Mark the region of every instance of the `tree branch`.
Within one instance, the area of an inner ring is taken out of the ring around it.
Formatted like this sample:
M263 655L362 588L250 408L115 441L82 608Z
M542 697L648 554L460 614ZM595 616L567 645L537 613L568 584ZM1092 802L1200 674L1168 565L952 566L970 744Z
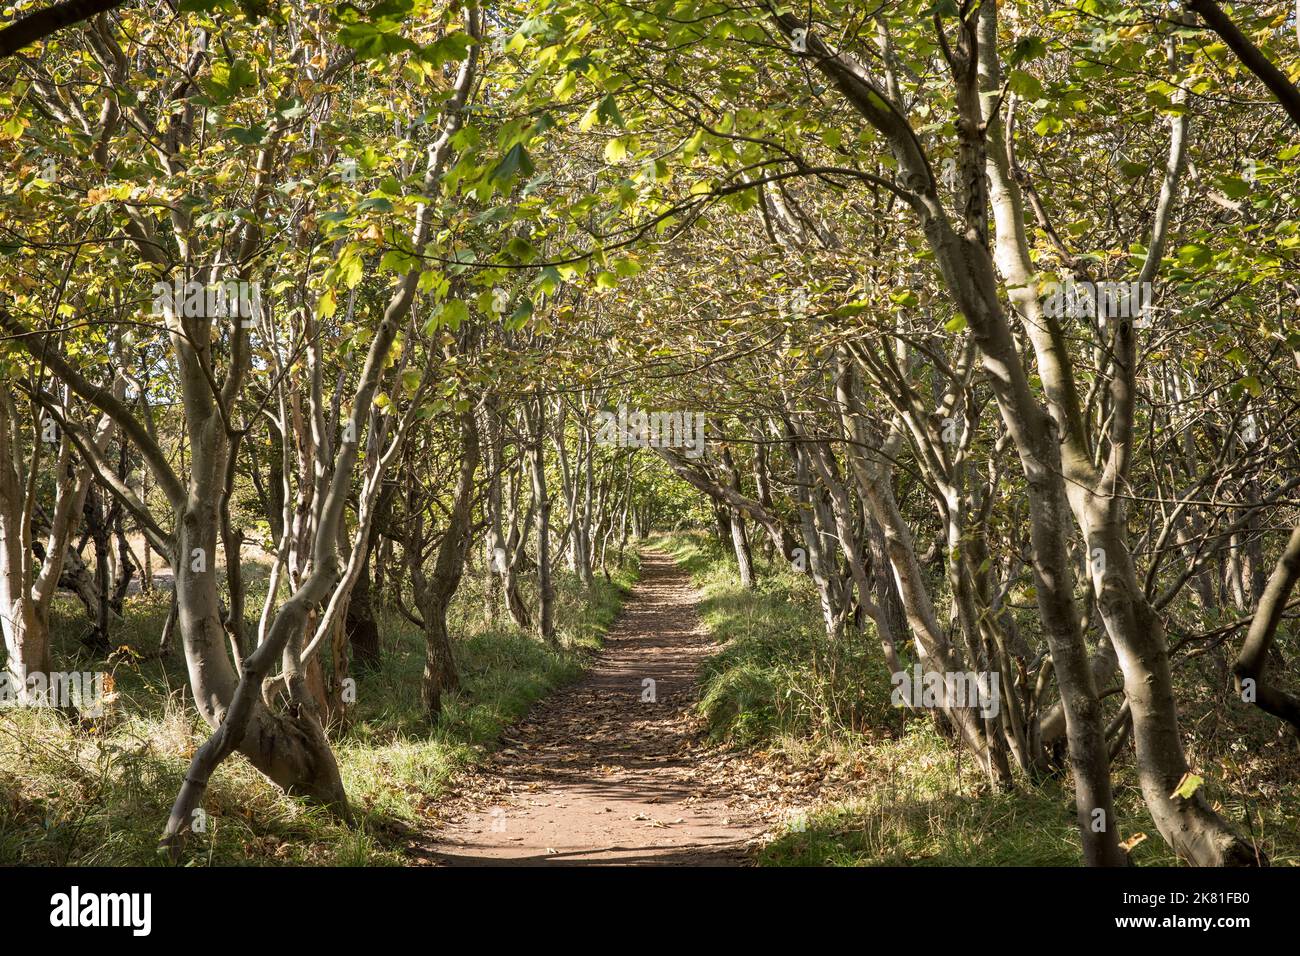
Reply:
M20 50L49 36L63 28L124 5L125 0L66 0L31 14L0 30L0 58L8 57Z

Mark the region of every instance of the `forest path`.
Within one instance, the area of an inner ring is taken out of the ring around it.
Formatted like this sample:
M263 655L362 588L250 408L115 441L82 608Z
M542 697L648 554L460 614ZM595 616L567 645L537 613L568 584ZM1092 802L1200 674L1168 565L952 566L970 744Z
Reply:
M753 757L708 745L694 710L697 672L702 662L717 649L699 623L696 594L686 573L663 551L648 549L642 552L641 576L591 669L580 682L545 698L503 736L503 748L459 780L457 794L438 808L444 824L418 856L433 864L458 866L584 864L733 865L747 863L749 850L780 815L783 789Z

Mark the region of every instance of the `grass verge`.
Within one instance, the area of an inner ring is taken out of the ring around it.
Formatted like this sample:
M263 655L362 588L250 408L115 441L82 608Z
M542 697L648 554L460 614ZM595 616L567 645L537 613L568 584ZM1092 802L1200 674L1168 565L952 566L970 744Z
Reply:
M689 571L702 594L701 619L723 648L705 665L700 709L716 739L739 745L783 750L796 759L835 764L830 794L771 841L757 857L761 865L994 866L1078 866L1080 855L1072 788L1067 777L1036 783L1024 780L1013 793L992 792L978 769L924 718L909 717L889 704L889 674L872 639L840 649L825 648L815 591L806 576L761 562L754 591L739 587L733 559L707 534L678 533L655 540ZM1277 730L1247 711L1229 733L1196 736L1189 744L1189 761L1207 777L1207 797L1239 832L1256 839L1275 865L1300 864L1300 802L1295 785L1300 776L1292 749L1276 743ZM1178 862L1156 830L1138 789L1131 750L1115 763L1114 782L1122 840L1133 841L1132 862L1142 865L1174 865ZM1187 719L1199 722L1226 709L1194 686L1185 686Z
M397 614L380 613L382 664L377 671L357 675L357 700L348 728L332 742L358 823L352 829L276 789L237 754L217 769L205 803L206 832L194 833L186 852L190 865L401 865L406 842L423 811L443 794L452 775L490 750L502 730L545 694L580 677L638 575L636 556L587 594L567 573L557 576L556 617L560 648L550 649L502 619L486 622L480 577L468 575L453 605L450 621L463 688L445 701L444 712L433 728L422 717L419 696L424 651L422 632ZM55 710L0 709L0 865L155 865L163 862L154 848L191 754L209 733L188 702L182 655L152 656L167 612L166 596L135 596L113 638L119 647L107 664L91 657L78 644L79 611L70 604L57 607L55 660L62 670L111 670L118 699L102 719L73 722Z

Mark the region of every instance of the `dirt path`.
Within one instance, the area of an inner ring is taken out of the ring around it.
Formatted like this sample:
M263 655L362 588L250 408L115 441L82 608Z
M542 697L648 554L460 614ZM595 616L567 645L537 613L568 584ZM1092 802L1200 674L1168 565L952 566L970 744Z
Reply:
M701 865L744 864L755 842L784 811L772 793L781 791L749 757L707 746L692 708L696 698L695 673L715 647L701 628L689 577L665 553L649 549L642 555L642 576L586 678L540 703L504 737L502 750L460 782L458 795L440 808L445 824L423 857L440 865L537 865L582 863Z

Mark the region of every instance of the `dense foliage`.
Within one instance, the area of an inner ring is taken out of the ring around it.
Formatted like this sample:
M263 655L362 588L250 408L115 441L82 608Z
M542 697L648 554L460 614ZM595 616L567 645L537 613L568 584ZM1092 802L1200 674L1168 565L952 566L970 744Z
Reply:
M658 0L308 5L185 0L120 4L50 33L27 6L10 7L0 99L0 378L0 609L9 689L30 704L66 666L50 621L60 585L80 596L96 660L113 654L136 576L149 591L160 569L172 595L158 641L184 658L188 702L210 729L160 830L179 857L217 767L238 752L275 785L349 820L352 810L332 742L352 718L358 673L385 665L383 630L399 619L423 634L422 712L434 722L460 683L454 603L468 575L488 614L558 651L556 579L594 594L650 530L707 529L732 556L742 589L793 574L810 589L808 642L732 644L706 675L704 708L724 735L900 733L900 714L882 705L900 673L979 676L980 700L910 696L893 702L975 766L991 794L1069 784L1082 861L1115 866L1136 844L1123 816L1141 814L1176 858L1207 866L1268 862L1240 793L1290 780L1300 703L1294 691L1293 583L1300 574L1297 419L1300 216L1300 26L1293 3L934 0L737 4ZM1257 753L1244 770L1218 734Z

